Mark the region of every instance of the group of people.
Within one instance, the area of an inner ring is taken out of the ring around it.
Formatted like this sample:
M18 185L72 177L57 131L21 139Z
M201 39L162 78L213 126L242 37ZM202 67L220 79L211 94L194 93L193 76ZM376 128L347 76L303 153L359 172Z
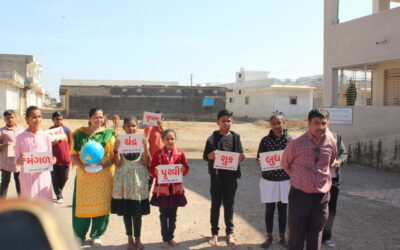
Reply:
M72 206L73 231L83 244L91 226L89 237L93 246L102 245L100 238L106 231L110 213L122 216L128 238L128 249L144 249L140 238L141 234L142 216L150 213L150 205L159 206L162 243L161 248L175 247L177 243L174 239L178 207L184 207L187 203L183 183L159 183L157 178L160 171L158 165L180 164L182 175L187 175L189 171L188 161L183 151L175 146L177 135L173 129L163 129L163 118L158 122L158 126L149 126L145 128L143 142L144 149L142 153L119 153L121 142L118 138L115 130L104 128L104 114L102 109L94 108L89 111L88 126L81 127L72 133L62 122L63 118L60 112L55 112L52 117L54 125L50 128L62 127L66 135L64 139L52 141L47 133L40 129L42 117L39 107L31 106L26 110L25 117L28 126L27 130L16 123L15 113L11 110L6 110L3 114L6 126L0 129L0 165L2 173L0 195L5 198L12 173L18 194L25 197L63 204L62 192L72 165L76 166ZM285 126L285 117L281 114L274 114L269 120L271 130L260 142L257 155L257 164L261 164L260 154L266 152L284 150L281 160L282 169L262 171L259 185L261 202L266 204L265 217L267 237L260 247L269 248L273 242L273 231L274 211L277 206L278 213L280 245L293 249L303 249L306 240L308 249L319 249L323 240L326 245L333 247L334 243L330 240L339 189L339 168L346 160L346 151L340 136L328 129L329 113L323 109L312 109L308 116L308 131L294 140L290 137ZM211 234L209 244L218 245L220 208L223 204L226 239L228 245L235 245L233 217L236 191L238 187L237 179L241 177L240 163L245 160L240 135L232 131L233 113L225 109L217 113L217 124L219 128L210 135L206 142L203 158L207 162L210 179L211 208L210 212ZM24 172L25 152L52 152L54 156L52 160L53 171L30 173ZM104 156L99 165L103 168L95 173L86 171L87 165L80 156L81 149L88 141L95 141L101 144L104 149ZM239 152L239 165L236 171L214 168L214 163L219 151ZM138 129L138 121L135 116L124 118L122 128L126 134L136 134ZM7 147L13 147L15 142L15 155L8 155ZM289 229L289 240L285 239L287 217ZM53 201L52 188L56 196ZM290 211L287 216L287 205Z

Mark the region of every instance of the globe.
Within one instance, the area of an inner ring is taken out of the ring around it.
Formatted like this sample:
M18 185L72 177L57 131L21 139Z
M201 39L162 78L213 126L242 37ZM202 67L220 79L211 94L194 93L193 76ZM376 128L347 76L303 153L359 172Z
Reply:
M104 154L104 150L103 146L99 143L94 141L87 141L81 149L80 153L80 157L83 162L90 165L94 165L99 163L103 158Z

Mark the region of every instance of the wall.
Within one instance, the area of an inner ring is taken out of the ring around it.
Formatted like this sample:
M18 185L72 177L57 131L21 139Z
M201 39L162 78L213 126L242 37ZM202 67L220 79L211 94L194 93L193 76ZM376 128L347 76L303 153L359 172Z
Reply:
M99 86L95 87L85 86L66 86L60 85L60 93L66 93L66 112L69 118L86 118L90 109L94 107L101 107L107 115L119 114L122 117L131 115L135 115L141 118L144 111L148 111L152 112L158 110L164 113L167 119L194 120L205 120L214 119L217 112L225 107L226 88L207 87L155 86L131 86L119 87ZM211 97L215 98L215 106L211 107L202 107L204 97Z
M394 135L365 140L354 143L351 143L348 147L349 161L359 163L373 167L391 170L400 172L400 134L396 134L398 135Z

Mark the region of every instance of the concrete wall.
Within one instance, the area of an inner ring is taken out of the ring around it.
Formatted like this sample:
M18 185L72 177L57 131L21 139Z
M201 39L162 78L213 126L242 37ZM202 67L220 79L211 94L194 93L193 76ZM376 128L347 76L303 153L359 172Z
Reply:
M359 163L373 167L391 170L400 172L400 134L397 135L381 137L376 138L367 140L359 141L355 143L351 143L348 147L349 161Z
M131 115L135 115L142 119L143 111L148 111L152 112L158 110L165 114L166 119L195 120L207 120L214 119L217 112L225 107L226 88L210 87L194 87L170 86L166 87L162 86L131 86L119 87L99 86L95 87L87 86L66 86L60 85L60 93L65 93L65 97L66 113L69 118L87 118L89 110L94 107L99 107L103 109L107 115L117 114L123 117ZM203 107L203 97L212 97L215 101L214 107Z
M19 55L0 54L0 67L1 71L15 71L25 79L27 78L27 64L33 61L33 56Z
M0 113L2 114L3 111L7 109L11 109L17 111L17 113L20 109L20 89L14 86L7 84L0 83Z
M273 112L277 110L284 112L288 119L304 119L309 111L311 110L313 103L313 89L276 88L270 87L265 88L242 89L239 95L239 90L235 90L227 93L227 108L233 111L235 116L255 118L256 119L264 119L272 115ZM297 105L289 105L289 96L297 96ZM246 97L249 97L249 104L245 104ZM230 98L232 98L233 103L230 103Z

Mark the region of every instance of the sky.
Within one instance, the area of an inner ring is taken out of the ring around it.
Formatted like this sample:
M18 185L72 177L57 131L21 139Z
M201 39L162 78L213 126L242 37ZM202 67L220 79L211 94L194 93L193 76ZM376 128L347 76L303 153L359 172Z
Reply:
M246 70L269 71L271 77L283 79L322 74L323 56L323 0L288 0L284 1L260 0L120 0L113 1L97 0L0 0L1 11L0 20L0 54L21 54L34 55L43 66L42 83L52 97L58 97L58 90L62 78L83 79L123 80L176 81L183 85L189 84L191 73L195 84L235 82L235 73L243 66ZM371 13L372 0L341 0L340 13L339 17L341 21Z

